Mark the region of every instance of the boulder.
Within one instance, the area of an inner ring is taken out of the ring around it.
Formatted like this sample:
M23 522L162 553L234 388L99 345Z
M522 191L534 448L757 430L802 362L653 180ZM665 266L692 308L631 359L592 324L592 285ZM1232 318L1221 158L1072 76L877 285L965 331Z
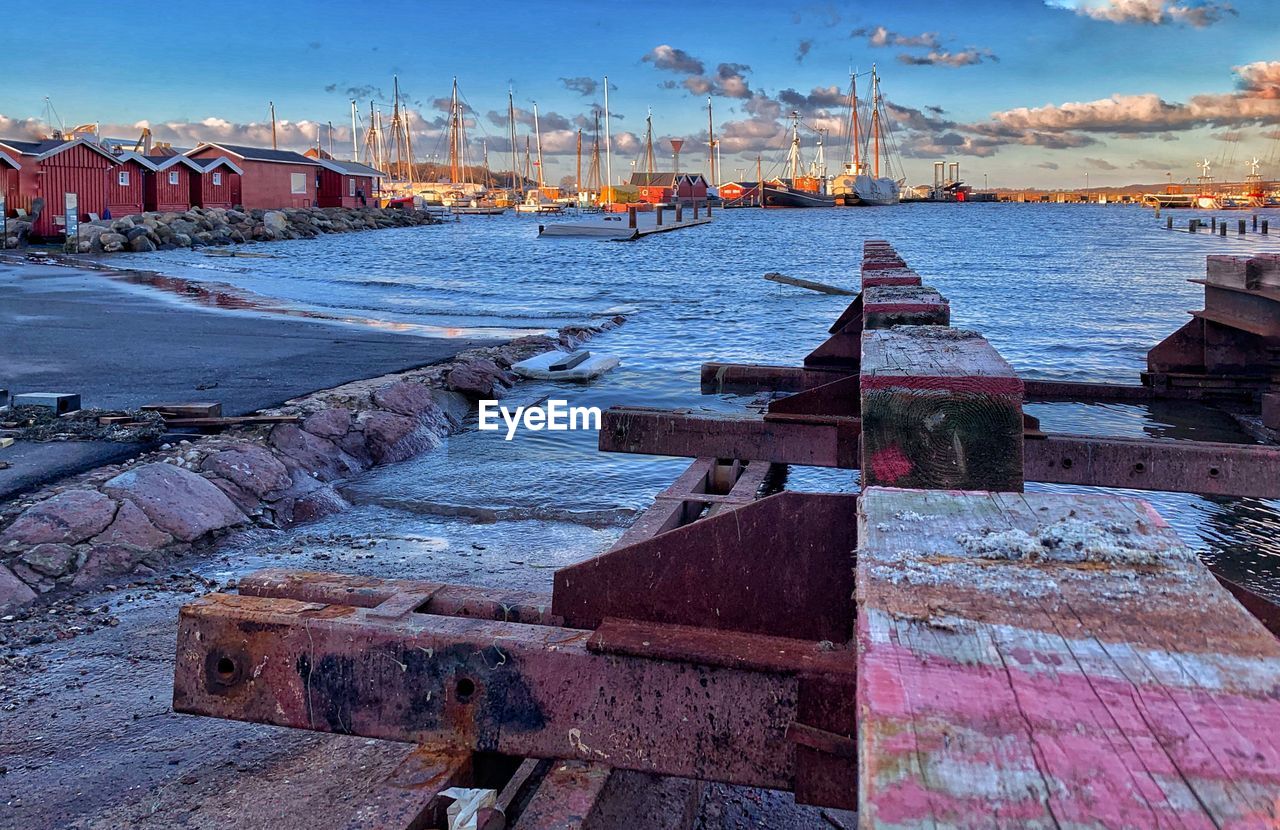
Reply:
M127 242L126 237L118 233L113 232L111 233L104 233L98 238L104 252L111 253L118 252L124 249Z
M112 228L117 232L122 234L134 227L133 221L127 217L123 217L112 221Z
M192 238L188 235L184 233L173 233L172 240L173 244L179 247L190 247L192 243Z
M35 591L17 577L6 567L0 565L0 612L15 610L32 602L36 597Z
M171 464L151 463L128 470L107 481L102 489L113 497L132 500L155 526L182 541L192 541L206 534L246 522L247 518L220 489L201 476Z
M35 546L21 555L18 560L36 572L46 577L55 578L62 576L72 569L77 557L76 550L68 545L47 543Z
M289 224L288 218L284 212L280 211L268 211L263 214L262 220L265 227L273 232L278 233L287 231Z
M129 247L132 252L154 252L157 248L156 244L154 243L144 235L132 239L129 243Z
M101 493L91 490L68 490L25 509L0 535L0 550L10 550L50 543L76 544L105 530L116 515L117 506L114 501Z
M364 416L362 425L366 451L375 464L382 465L404 460L433 448L440 443L440 439L430 431L420 425L417 419L384 411L376 411Z
M452 369L447 377L447 384L450 389L475 398L499 398L506 391L502 381L506 373L493 361L485 359L476 359L462 364Z
M324 481L331 481L360 470L359 465L330 440L309 433L295 424L277 424L272 430L269 441L279 452L293 459L306 471Z
M85 562L76 573L71 585L77 588L91 587L123 574L133 571L151 552L126 545L112 544L96 545L89 553Z
M151 551L165 546L174 541L172 537L156 528L138 506L128 500L121 502L113 522L101 533L91 540L95 547L106 545L127 547L143 551Z
M124 232L124 236L131 242L138 238L148 236L149 229L144 226L133 226Z
M336 407L318 411L307 417L302 424L302 428L313 435L332 440L340 439L351 429L353 421L353 413L348 408Z
M245 443L240 445L214 453L205 458L202 469L228 481L256 497L261 498L270 493L287 489L292 483L286 467L268 450L255 444Z
M378 407L403 415L418 415L435 409L436 405L429 388L423 384L400 380L378 388L372 395L372 400Z

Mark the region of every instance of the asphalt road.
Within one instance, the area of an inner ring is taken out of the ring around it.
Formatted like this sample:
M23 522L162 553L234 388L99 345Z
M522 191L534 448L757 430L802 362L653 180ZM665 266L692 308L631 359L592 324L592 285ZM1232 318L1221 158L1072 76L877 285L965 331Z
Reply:
M221 400L225 415L246 414L312 392L354 380L430 364L489 341L437 338L377 331L356 325L303 319L272 313L200 307L156 289L134 285L102 272L42 264L0 262L0 387L14 392L43 391L80 393L84 407L127 408L160 401ZM0 460L12 464L0 473L0 500L47 481L129 456L140 447L89 442L55 444L18 444L0 452Z

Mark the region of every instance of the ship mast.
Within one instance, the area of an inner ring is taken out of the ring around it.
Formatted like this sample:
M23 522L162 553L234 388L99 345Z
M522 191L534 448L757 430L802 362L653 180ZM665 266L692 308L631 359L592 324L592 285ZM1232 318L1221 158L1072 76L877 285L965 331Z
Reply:
M609 86L608 75L604 75L604 115L605 137L606 177L605 187L606 203L611 205L613 192L611 158L611 142L609 104L608 100Z
M576 149L576 168L575 193L580 194L582 190L582 129L580 126L577 132Z
M793 123L792 128L792 139L788 155L788 164L789 176L793 181L801 175L801 156L799 132L799 112L792 111L791 118Z
M874 177L880 179L881 134L880 115L880 101L879 80L875 65L873 63L872 78L872 126L874 146Z
M516 124L513 99L513 92L509 86L509 134L511 153L511 170L512 192L516 193L519 189L517 182L518 152L516 142Z
M712 98L708 95L708 124L709 146L709 153L708 157L710 174L709 183L718 188L716 157L717 143L714 136L714 129L712 109Z
M463 173L460 169L462 144L462 128L456 76L453 80L451 100L451 116L449 146L450 182L455 183L461 183Z
M540 130L537 103L533 102L533 114L536 140L537 150L537 160L538 186L540 191L544 188L543 154L540 134Z
M588 193L595 193L598 202L600 198L601 177L600 156L600 118L599 111L596 111L594 118L593 145L588 169L587 186Z
M851 73L850 113L850 137L852 148L852 155L853 171L855 176L862 174L861 148L861 137L860 120L857 108L858 102L856 88L856 74Z
M652 112L650 107L646 119L645 157L644 162L645 172L651 176L656 172L655 167L655 159L653 145Z
M358 120L357 105L355 100L351 99L351 113L352 145L353 150L352 161L359 161L358 128L357 124Z

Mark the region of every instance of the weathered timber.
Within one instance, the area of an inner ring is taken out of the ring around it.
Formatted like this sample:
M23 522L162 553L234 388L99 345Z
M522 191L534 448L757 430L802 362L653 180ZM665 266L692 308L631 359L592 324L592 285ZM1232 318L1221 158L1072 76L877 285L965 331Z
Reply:
M786 464L857 468L859 423L854 419L837 419L818 422L766 420L760 416L666 410L615 406L604 412L598 440L600 451L692 457L755 458Z
M1086 401L1119 400L1145 401L1152 400L1155 396L1154 390L1146 385L1066 381L1024 378L1023 382L1025 399L1043 401Z
M826 294L855 296L857 291L847 289L823 283L790 276L775 272L769 272L762 277L766 280Z
M1114 497L901 491L870 488L859 504L858 603L859 819L862 827L1265 827L1274 823L1280 788L1280 643L1231 598L1146 502Z
M817 387L849 375L848 370L814 367L799 367L709 362L702 365L700 382L702 394L720 394L725 393L748 394L763 391L788 392L798 392Z
M937 290L922 286L897 285L878 285L865 288L863 294L863 330L890 328L895 325L929 325L946 326L950 324L949 303Z
M613 771L606 764L581 761L555 761L521 812L516 827L520 830L570 830L587 827L592 820Z
M885 331L869 331L864 334L861 375L861 464L863 484L947 489L1022 490L1023 386L1013 370L977 332L931 326L901 326Z
M444 825L448 799L440 797L440 792L454 786L467 786L472 772L471 753L419 747L403 759L389 777L372 788L372 792L353 813L346 826L347 830L408 830Z

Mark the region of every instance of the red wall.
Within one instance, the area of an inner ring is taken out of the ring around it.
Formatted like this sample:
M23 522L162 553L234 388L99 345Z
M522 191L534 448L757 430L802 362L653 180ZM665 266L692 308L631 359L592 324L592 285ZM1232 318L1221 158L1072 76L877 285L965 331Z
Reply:
M67 192L78 193L81 218L90 211L102 215L107 205L107 173L116 163L80 144L39 163L34 156L22 156L17 197L8 209L25 208L30 214L35 198L44 198L45 206L40 218L33 227L33 233L42 236L52 236L63 233L63 227L54 223L54 217L63 215L63 195Z
M217 208L230 209L242 204L242 180L240 175L225 167L220 167L213 170L206 170L199 174L192 172L191 179L191 205L207 208ZM221 173L221 184L214 185L214 172Z
M242 160L238 156L231 159L244 170L241 185L241 202L246 209L274 209L286 207L309 207L317 203L316 172L322 169L317 165ZM305 193L295 194L291 193L291 177L293 173L304 173ZM228 154L215 147L209 147L192 156L199 158L217 158Z
M143 212L145 186L144 181L145 175L151 172L135 160L131 159L107 171L107 206L113 218L118 218ZM119 174L122 170L129 173L129 183L126 187L119 184Z
M191 205L193 171L184 165L178 164L168 169L157 172L147 171L144 201L146 210L161 212L186 212ZM174 185L169 183L169 177L172 172L178 173L178 183Z
M320 168L320 186L318 194L319 207L342 207L351 208L360 207L359 197L352 195L352 181L356 190L362 190L365 196L366 205L376 205L373 177L355 176L343 174L324 168Z

